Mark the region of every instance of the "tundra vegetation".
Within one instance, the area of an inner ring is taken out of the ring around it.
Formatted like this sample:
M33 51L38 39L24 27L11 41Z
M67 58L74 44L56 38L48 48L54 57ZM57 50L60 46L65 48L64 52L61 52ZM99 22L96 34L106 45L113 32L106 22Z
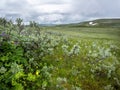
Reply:
M24 25L22 19L18 18L15 25L11 20L7 20L4 18L0 18L0 90L120 90L120 42L119 38L120 32L120 28L108 28L94 27L96 28L90 27L79 27L75 26L71 27L69 25L63 26L57 26L47 27L40 26L35 21L30 21L30 25Z

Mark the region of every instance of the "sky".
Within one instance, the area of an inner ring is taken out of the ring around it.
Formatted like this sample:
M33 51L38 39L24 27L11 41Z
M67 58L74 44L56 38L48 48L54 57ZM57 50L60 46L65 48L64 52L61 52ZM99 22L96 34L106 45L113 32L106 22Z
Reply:
M59 24L72 23L76 23L88 20L91 20L101 18L120 18L120 0L0 0L0 17L5 17L9 19L13 19L14 20L15 18L19 18L19 17L24 19L24 22L35 21L41 24Z

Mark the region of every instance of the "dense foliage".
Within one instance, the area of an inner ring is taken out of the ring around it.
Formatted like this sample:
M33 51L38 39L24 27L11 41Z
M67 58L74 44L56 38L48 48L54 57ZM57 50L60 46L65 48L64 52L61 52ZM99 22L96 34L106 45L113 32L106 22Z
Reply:
M111 40L105 40L87 39L89 40L83 39L79 40L72 38L67 37L67 36L60 33L50 31L42 30L36 22L32 21L30 21L30 25L26 26L21 22L24 20L20 19L21 18L16 19L16 24L13 24L12 21L8 21L4 18L0 18L0 90L120 90L120 44L119 42L115 42Z

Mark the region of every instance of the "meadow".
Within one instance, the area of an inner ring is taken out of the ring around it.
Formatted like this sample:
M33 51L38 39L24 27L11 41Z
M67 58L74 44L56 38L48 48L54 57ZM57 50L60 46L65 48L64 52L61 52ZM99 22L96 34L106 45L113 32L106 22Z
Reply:
M46 26L41 26L32 20L29 25L24 25L21 18L16 19L16 25L11 21L9 21L4 18L0 18L0 90L120 90L120 33L120 27L102 27L100 26L96 27L73 25L68 25Z

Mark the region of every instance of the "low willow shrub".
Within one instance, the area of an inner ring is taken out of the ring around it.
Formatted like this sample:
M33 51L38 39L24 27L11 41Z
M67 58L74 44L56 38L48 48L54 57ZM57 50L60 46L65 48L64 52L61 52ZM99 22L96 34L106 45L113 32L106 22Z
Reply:
M46 89L49 85L50 87L51 71L53 66L49 64L49 65L43 61L42 62L42 57L44 57L47 52L47 46L45 51L43 51L42 47L42 45L37 42L26 42L20 41L16 43L15 41L7 40L9 39L4 39L5 37L5 33L4 35L0 37L0 90L29 90ZM45 46L43 46L44 50L45 48ZM43 42L45 40L44 38ZM37 45L39 46L36 46Z

